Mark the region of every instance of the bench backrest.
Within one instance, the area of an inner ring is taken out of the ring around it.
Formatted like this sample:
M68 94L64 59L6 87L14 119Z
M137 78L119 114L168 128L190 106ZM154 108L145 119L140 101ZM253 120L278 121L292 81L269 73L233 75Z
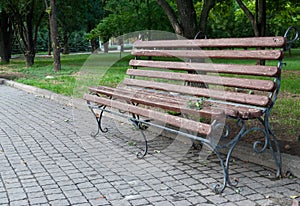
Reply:
M125 78L123 83L128 86L140 87L155 90L165 91L197 97L204 97L211 101L219 102L236 105L245 105L256 108L270 108L275 102L280 87L281 61L283 58L283 51L286 41L284 37L257 37L253 38L234 38L212 39L186 40L139 41L134 42L134 50L130 53L137 58L130 61L131 68L126 71L130 78ZM266 66L257 64L258 61L266 61Z

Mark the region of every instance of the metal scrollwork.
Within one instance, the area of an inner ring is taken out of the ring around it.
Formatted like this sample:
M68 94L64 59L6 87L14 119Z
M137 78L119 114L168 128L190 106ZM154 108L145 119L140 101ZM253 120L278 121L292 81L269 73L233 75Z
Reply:
M90 106L90 109L95 117L97 124L98 127L96 132L92 132L91 135L92 137L96 137L100 132L101 131L102 133L106 133L108 132L108 128L102 128L102 119L104 111L106 107L105 105L96 106L96 107L91 106L90 103L91 102L88 102L88 106L89 104ZM101 110L99 114L96 111L95 113L95 109L97 109Z
M130 118L130 120L135 127L139 130L144 140L144 149L143 151L139 151L136 156L137 156L138 159L142 159L148 152L148 142L146 136L143 131L145 129L141 129L143 128L142 123L133 117L134 118Z
M284 47L284 51L286 51L290 49L291 48L291 44L295 42L298 39L299 35L299 31L297 27L295 26L289 26L284 35L285 38L288 38L289 33L293 30L294 30L295 34L295 35L292 39L288 40L287 40L287 44L285 48Z

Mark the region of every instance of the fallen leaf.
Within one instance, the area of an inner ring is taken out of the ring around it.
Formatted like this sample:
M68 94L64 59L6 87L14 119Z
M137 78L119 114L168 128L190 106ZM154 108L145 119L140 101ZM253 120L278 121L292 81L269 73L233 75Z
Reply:
M97 200L101 200L107 198L105 196L101 196L96 199Z
M283 147L287 150L290 150L291 148L292 147L288 144L287 144Z

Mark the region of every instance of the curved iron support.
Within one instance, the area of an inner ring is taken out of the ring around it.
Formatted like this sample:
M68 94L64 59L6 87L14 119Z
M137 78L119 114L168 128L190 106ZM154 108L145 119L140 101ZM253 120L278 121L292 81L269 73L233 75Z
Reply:
M295 26L289 26L284 35L285 38L288 38L288 34L293 30L295 31L295 34L294 38L290 39L292 40L287 40L287 44L285 48L284 47L284 51L286 51L290 49L291 48L291 44L295 42L298 39L299 35L299 31L297 27Z
M271 129L269 121L270 111L271 110L267 110L265 114L265 115L264 119L260 118L259 119L259 120L264 127L266 132L266 134L268 141L268 145L269 147L274 160L277 166L277 170L276 177L278 177L278 178L282 176L282 158L279 145L277 138L274 133ZM276 150L275 152L272 145L272 141L274 143ZM275 154L276 152L277 154L277 155Z
M239 180L235 179L232 183L229 176L230 159L235 148L237 144L240 140L242 138L253 131L257 131L262 133L265 141L255 141L253 144L253 150L259 154L265 152L268 147L269 147L272 156L277 166L277 170L276 177L280 177L282 174L282 159L278 142L276 137L270 127L269 121L270 109L265 112L264 118L258 118L259 122L262 124L263 128L259 127L253 127L249 129L246 129L246 125L245 120L241 119L238 120L237 124L241 127L237 135L231 140L227 143L223 145L216 145L215 150L229 148L226 158L225 164L226 165L222 166L225 178L226 177L224 185L237 186ZM274 150L272 143L274 143L276 150ZM226 132L229 131L226 127ZM216 126L220 126L218 123Z
M106 133L108 132L108 128L104 127L106 128L102 128L102 119L104 111L104 109L107 107L104 105L99 106L97 107L102 111L98 114L100 115L98 117L97 113L95 113L94 109L90 107L90 111L91 110L95 117L97 122L98 128L96 132L92 132L91 135L92 137L96 137L100 132L101 131L102 133Z
M253 127L249 129L246 129L246 125L245 120L239 118L237 123L240 129L237 135L231 140L227 143L223 145L218 145L213 142L212 146L215 154L217 154L218 158L220 161L223 170L224 176L223 185L218 184L214 186L214 192L218 193L222 192L225 188L227 184L236 187L238 183L238 179L233 179L233 182L229 177L230 159L235 148L238 142L245 136L251 132L255 131L262 132L264 137L264 141L257 141L253 143L253 150L257 153L262 153L269 147L272 155L277 166L278 167L276 177L280 177L282 173L282 160L278 143L275 135L272 131L270 127L269 121L268 119L270 114L270 110L267 110L265 114L264 119L258 118L262 124L264 128L258 127ZM222 135L223 138L229 136L230 131L228 126L223 123L217 123L213 125L214 130L223 125L224 125L225 131ZM219 149L229 148L226 157L225 163L219 155ZM272 145L273 141L275 144L277 155L276 155Z
M215 149L213 149L214 152L217 156L220 162L221 168L222 166L223 174L223 184L221 185L218 183L213 186L213 191L217 194L219 194L223 192L226 187L229 182L230 184L229 177L229 172L228 168L224 162L224 161L221 156L219 152Z
M206 139L198 138L200 139L194 138L197 140L201 141L201 143L209 148L217 157L220 163L221 167L223 171L223 183L221 184L218 183L214 184L213 188L212 188L215 193L218 194L222 193L228 184L230 184L228 168L227 163L224 163L224 160L218 150L217 145L213 139L214 139L213 137L209 137ZM216 125L218 124L213 124Z
M212 151L216 154L218 159L219 159L223 172L223 184L215 184L213 188L213 191L218 194L223 192L227 185L233 186L237 186L238 182L237 178L232 181L230 179L229 174L229 170L230 164L229 166L231 156L234 148L239 140L242 136L245 130L245 122L242 120L237 123L240 124L241 128L239 132L236 137L232 140L231 140L229 144L221 145L217 145L219 144L214 141L214 138L209 138L210 142L202 141L206 146L210 147ZM218 130L222 127L226 129L221 134L221 138L226 138L228 137L230 133L230 129L229 128L226 124L218 122L216 122L212 125L213 127L213 131L214 131ZM229 150L225 159L225 163L219 151L219 149L229 148Z
M143 130L143 125L134 117L129 119L135 127L136 128L140 131L145 143L144 148L145 149L141 152L140 150L136 155L138 159L142 159L148 152L148 142L146 136L143 131L144 129Z
M241 127L239 133L235 136L236 137L227 144L220 146L218 144L218 148L222 149L227 148L229 148L229 150L226 157L225 166L227 174L227 179L228 185L236 187L238 183L238 179L234 179L234 182L231 181L229 177L229 170L230 164L229 166L231 156L233 152L234 149L241 138L242 138L246 128L244 120L239 119L237 122L238 126L240 126Z

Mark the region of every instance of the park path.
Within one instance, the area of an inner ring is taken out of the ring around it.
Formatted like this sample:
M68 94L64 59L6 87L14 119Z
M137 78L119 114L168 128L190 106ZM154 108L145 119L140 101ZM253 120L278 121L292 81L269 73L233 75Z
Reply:
M104 135L100 134L94 139L88 134L96 128L94 119L90 112L81 110L4 85L0 85L0 205L135 205L178 205L182 206L193 205L209 206L208 205L240 206L263 205L291 205L292 200L289 196L300 195L300 179L296 178L291 179L287 178L276 180L272 179L274 172L260 166L238 160L233 161L231 169L232 177L240 178L238 188L227 187L222 195L215 195L211 190L211 186L222 177L219 166L213 157L204 162L199 160L199 152L192 149L189 144L181 141L159 138L153 138L150 142L150 154L144 159L140 160L135 157L135 153L140 150L134 145L140 146L135 131L122 124L105 117L105 125L110 131Z

